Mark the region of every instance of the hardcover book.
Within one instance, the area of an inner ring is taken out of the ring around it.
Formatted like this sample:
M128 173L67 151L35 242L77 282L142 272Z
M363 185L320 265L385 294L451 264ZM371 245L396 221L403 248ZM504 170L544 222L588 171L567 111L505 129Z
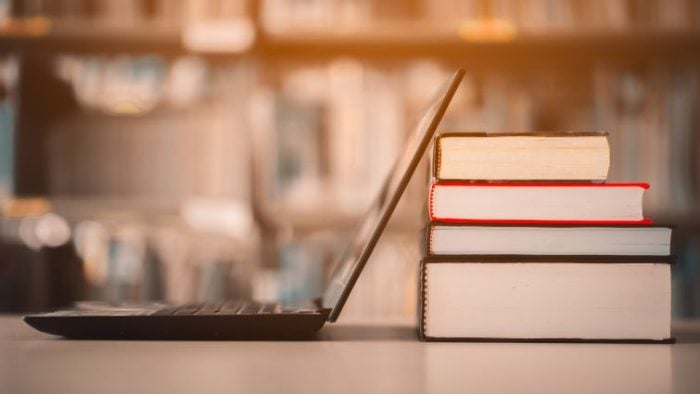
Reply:
M643 194L650 186L645 183L608 183L604 184L584 183L528 183L438 182L432 184L429 196L429 213L431 221L438 221L458 223L553 223L576 224L650 224L651 220L643 218L642 201Z
M434 177L440 180L459 180L464 179L490 181L583 181L601 182L606 180L610 163L610 150L605 132L581 133L449 133L438 135L435 144L433 172Z
M429 225L427 232L429 255L569 255L662 256L670 255L671 238L672 228L656 226L608 226L552 225L545 226L537 225L518 225L460 224L434 222Z
M452 340L638 342L671 342L671 259L667 257L557 256L442 256L423 259L421 265L421 300L420 335L423 340L446 341Z

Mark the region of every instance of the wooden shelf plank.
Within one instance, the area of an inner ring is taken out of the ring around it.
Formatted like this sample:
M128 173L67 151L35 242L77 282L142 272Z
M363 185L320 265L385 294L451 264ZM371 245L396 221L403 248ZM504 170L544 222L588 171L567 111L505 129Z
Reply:
M197 53L185 47L182 37L183 33L181 28L155 25L131 26L107 26L97 23L61 23L59 24L50 24L42 31L30 26L26 27L20 24L10 28L0 28L0 52L14 52L53 55L59 54L155 54L167 57ZM239 53L199 53L213 59L232 59L242 55Z
M408 58L427 57L467 64L473 67L507 64L518 66L525 64L582 64L607 60L611 61L634 62L642 60L696 61L700 56L700 29L681 31L572 31L545 32L540 34L516 34L511 37L497 37L493 40L464 40L453 30L418 24L393 23L369 28L352 30L278 33L259 31L250 53L266 58L295 60L324 59L341 56L353 56L382 60L402 60ZM36 52L45 54L68 53L105 53L158 54L169 56L191 53L183 44L181 28L156 25L109 27L96 23L56 23L36 22L10 24L0 29L0 52ZM241 53L203 54L210 58L232 59Z
M460 38L456 33L440 32L401 34L390 32L370 32L323 34L268 34L259 36L258 50L266 57L286 59L318 59L342 56L354 56L381 59L397 59L419 57L428 57L469 64L471 66L489 66L509 63L514 65L553 63L580 64L600 61L625 62L634 62L642 60L686 60L697 61L700 56L700 31L671 32L655 31L629 33L593 32L563 32L554 34L534 34L517 36L511 40L493 41L470 41Z

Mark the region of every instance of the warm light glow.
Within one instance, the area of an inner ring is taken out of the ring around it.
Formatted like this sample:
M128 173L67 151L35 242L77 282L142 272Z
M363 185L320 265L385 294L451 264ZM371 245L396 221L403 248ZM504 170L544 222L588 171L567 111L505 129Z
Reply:
M464 22L459 26L458 31L459 36L465 41L482 42L502 42L511 41L515 39L517 35L517 29L514 24L508 21L500 19L478 19L468 20Z
M50 210L50 202L43 198L22 198L5 201L2 205L0 212L2 216L9 217L19 217L44 214Z
M134 101L122 101L111 104L107 109L111 113L119 115L136 115L143 114L149 112L152 108L149 106L145 106L141 104Z
M235 20L209 21L202 23L193 23L185 27L182 34L183 45L190 50L198 52L221 53L242 53L249 49L253 44L255 39L255 32L254 27L250 20L243 18L233 19Z
M53 247L57 247L69 242L71 235L71 230L66 220L62 217L54 213L47 213L38 219L34 230L36 237L44 246Z
M0 22L0 34L16 35L39 36L46 35L51 30L52 24L48 18L42 17L33 17L31 18L13 18Z

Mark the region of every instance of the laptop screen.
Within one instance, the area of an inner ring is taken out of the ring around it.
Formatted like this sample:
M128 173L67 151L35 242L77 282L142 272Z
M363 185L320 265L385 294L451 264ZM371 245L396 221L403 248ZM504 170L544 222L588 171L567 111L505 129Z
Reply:
M464 70L458 70L446 84L438 92L435 98L431 102L409 136L399 157L389 174L378 196L368 211L350 243L335 260L329 284L324 293L322 301L323 307L332 308L328 320L335 321L339 315L354 285L371 254L379 238L408 184L432 138L456 90L464 75Z

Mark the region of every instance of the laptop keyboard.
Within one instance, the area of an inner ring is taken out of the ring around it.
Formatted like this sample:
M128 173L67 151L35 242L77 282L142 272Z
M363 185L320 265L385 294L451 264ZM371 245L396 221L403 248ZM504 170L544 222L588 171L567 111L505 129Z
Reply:
M289 314L310 314L319 313L319 309L311 307L291 306L274 303L262 303L253 301L237 300L222 302L175 305L161 304L113 306L105 303L83 302L78 304L75 309L64 310L42 314L46 316L175 316L179 315L184 316L202 315L207 316L217 315L221 316L244 315Z
M168 306L156 310L150 315L247 315L281 313L304 313L315 312L315 310L307 309L286 308L279 304L269 303L260 303L249 301L229 301L221 303L214 303L196 304L176 306Z

